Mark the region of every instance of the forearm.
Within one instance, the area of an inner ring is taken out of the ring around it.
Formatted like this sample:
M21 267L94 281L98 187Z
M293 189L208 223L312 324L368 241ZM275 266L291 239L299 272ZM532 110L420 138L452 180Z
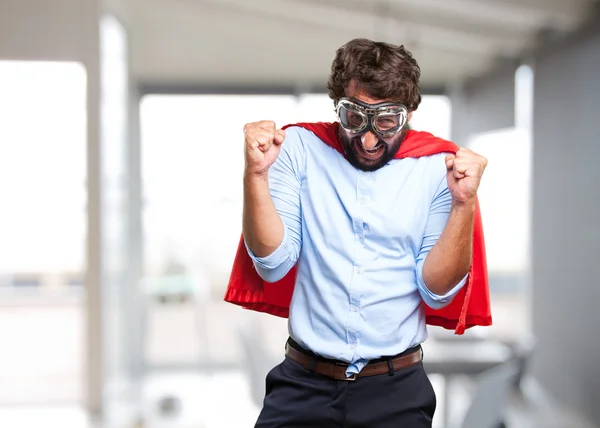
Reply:
M282 241L284 233L284 226L271 198L267 175L255 176L248 174L244 174L244 195L243 218L243 233L246 244L256 257L265 257L271 254L278 248Z
M424 260L422 275L424 283L431 292L440 295L444 295L460 282L469 271L471 265L473 225L476 206L475 201L464 204L453 203L448 218L446 225L439 239Z

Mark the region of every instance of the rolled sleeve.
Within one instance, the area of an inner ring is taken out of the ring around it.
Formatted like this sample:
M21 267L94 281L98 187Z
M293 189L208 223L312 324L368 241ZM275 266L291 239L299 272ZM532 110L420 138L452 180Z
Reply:
M424 260L420 260L417 265L417 277L419 292L424 302L433 309L440 309L448 305L465 284L468 277L468 274L456 285L446 293L442 295L435 294L428 289L424 281L422 272L423 270Z
M290 251L290 243L291 239L288 230L284 226L284 235L281 243L275 251L269 255L264 257L256 257L245 242L247 251L253 262L255 268L257 272L262 279L268 282L275 282L283 278L295 264L292 251Z

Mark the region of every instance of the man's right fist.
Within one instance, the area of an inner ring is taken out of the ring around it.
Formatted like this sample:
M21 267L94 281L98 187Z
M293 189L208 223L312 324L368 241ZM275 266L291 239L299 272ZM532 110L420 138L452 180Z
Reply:
M285 130L277 129L274 121L260 121L259 122L249 123L244 126L245 144L245 151L246 173L258 176L267 174L270 166L274 163L278 156L283 142L285 138Z

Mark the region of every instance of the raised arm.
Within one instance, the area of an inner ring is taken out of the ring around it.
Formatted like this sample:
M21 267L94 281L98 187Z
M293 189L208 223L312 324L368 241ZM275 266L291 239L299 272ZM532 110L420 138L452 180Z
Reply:
M244 202L243 207L243 232L246 244L253 254L257 257L265 257L273 253L281 244L284 234L284 226L271 198L268 180L268 171L279 155L285 136L285 131L276 129L275 123L270 120L246 124L244 128L245 140Z
M302 240L302 230L300 195L301 174L304 156L300 139L295 129L290 129L287 135L283 130L277 130L273 122L266 121L245 125L246 140L246 166L244 176L244 192L243 233L247 249L259 274L265 281L274 282L280 279L291 269L298 259Z
M462 148L454 155L447 155L446 160L448 189L451 196L451 205L447 222L439 238L425 259L422 270L422 278L429 291L440 296L447 294L466 276L470 268L472 247L473 229L477 190L483 173L488 161L483 157L467 149Z

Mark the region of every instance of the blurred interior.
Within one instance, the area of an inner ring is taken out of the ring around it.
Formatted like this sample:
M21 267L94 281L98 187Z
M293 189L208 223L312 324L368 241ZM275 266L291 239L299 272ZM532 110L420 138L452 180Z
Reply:
M111 427L252 428L261 406L266 372L283 358L287 320L247 311L222 302L241 227L243 152L242 124L264 118L283 123L336 120L325 86L335 49L355 36L407 45L421 65L423 101L410 124L486 155L490 161L479 193L486 237L494 326L470 329L463 337L432 327L425 345L425 365L439 397L434 428L600 428L600 310L600 264L596 260L600 252L600 123L595 105L600 97L600 17L596 0L145 0L1 0L0 5L0 365L0 427L106 428Z

